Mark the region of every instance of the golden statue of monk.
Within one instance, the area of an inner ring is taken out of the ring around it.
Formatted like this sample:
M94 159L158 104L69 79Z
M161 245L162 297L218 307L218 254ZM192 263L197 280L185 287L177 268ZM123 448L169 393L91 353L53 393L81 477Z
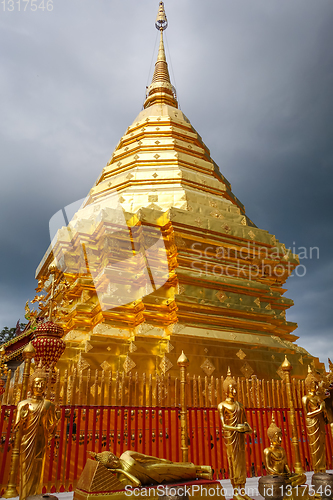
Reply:
M245 493L246 473L245 440L245 434L252 433L252 429L246 420L245 412L243 407L235 398L237 393L236 386L236 382L231 376L230 368L228 368L227 376L223 384L223 388L226 395L226 400L220 403L218 407L224 434L224 439L227 451L227 455L229 467L229 477L234 490L234 500L250 499Z
M302 402L306 418L306 425L309 445L311 453L313 470L315 473L322 472L326 472L326 455L325 432L325 424L328 423L325 405L325 403L318 393L319 383L318 379L312 371L309 364L309 372L306 378L305 383L307 394L302 398Z
M100 453L89 452L96 460L100 462L107 468L114 472L119 482L125 485L130 484L133 486L166 484L186 480L192 480L197 478L212 479L212 470L210 466L199 466L192 463L174 462L168 460L146 455L135 451L127 450L119 458L111 452L107 451Z
M270 441L270 447L264 449L264 454L265 466L268 474L283 476L287 484L293 487L305 485L307 479L305 474L300 474L292 473L289 467L285 450L281 445L282 441L282 431L276 424L274 416L272 414L272 420L267 432L268 437Z
M47 375L42 369L38 368L31 376L31 397L20 402L17 407L17 412L14 430L20 433L21 438L20 443L20 455L19 459L20 467L20 477L19 496L20 500L24 500L29 496L41 494L45 459L45 454L47 442L51 439L56 428L59 418L57 414L55 405L44 398Z

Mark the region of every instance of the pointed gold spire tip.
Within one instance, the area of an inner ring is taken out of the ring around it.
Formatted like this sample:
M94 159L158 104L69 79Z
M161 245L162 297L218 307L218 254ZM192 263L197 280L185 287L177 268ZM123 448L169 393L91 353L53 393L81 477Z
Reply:
M171 84L171 82L166 59L163 37L163 31L167 28L168 24L167 18L165 13L163 1L159 1L159 7L158 14L156 19L155 26L160 32L160 41L158 53L151 85L147 88L146 99L144 103L144 107L145 109L150 106L156 104L166 104L178 108L176 93L174 88Z

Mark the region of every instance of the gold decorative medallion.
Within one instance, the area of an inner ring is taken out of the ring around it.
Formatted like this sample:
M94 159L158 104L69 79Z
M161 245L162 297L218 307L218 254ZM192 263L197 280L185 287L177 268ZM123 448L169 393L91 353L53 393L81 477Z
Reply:
M250 378L253 374L254 372L253 368L248 364L250 363L245 362L243 366L242 366L240 370L246 378Z
M241 349L236 353L236 357L237 355L242 361L246 356L246 355Z
M165 354L164 355L159 365L159 366L161 370L164 374L169 370L171 369L173 365L171 361L167 358Z
M215 370L215 368L211 361L207 358L203 362L200 367L204 372L207 376L211 376L212 374Z
M261 303L260 301L260 298L259 297L255 299L254 302L259 308Z
M128 354L127 355L125 361L123 365L123 368L126 374L130 372L136 365L134 361L130 358Z
M112 366L105 360L106 361L102 361L104 362L100 364L100 365L104 371L108 371L111 370Z
M255 235L253 231L251 229L248 233L249 237L253 240L255 237Z
M137 351L137 347L134 343L134 342L131 341L129 347L129 352L131 353L135 353L133 352Z

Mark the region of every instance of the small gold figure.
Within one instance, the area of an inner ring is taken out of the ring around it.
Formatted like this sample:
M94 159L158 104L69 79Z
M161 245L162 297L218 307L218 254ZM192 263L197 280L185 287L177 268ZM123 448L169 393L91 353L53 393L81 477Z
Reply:
M312 459L313 470L315 473L320 472L326 472L326 455L325 432L325 424L328 423L325 405L325 403L318 393L319 383L318 379L312 371L309 364L309 372L305 380L305 386L308 393L302 398L302 402L305 413L308 438Z
M304 485L307 479L305 474L300 474L292 473L289 467L285 450L281 445L282 439L282 431L276 424L274 416L272 414L272 420L267 432L268 437L270 441L270 447L264 449L264 454L265 466L268 474L283 476L287 484L291 485L293 487Z
M210 466L199 466L189 462L185 463L173 462L168 460L146 455L135 451L127 450L119 458L112 453L107 451L100 453L89 452L93 457L107 468L114 472L119 482L125 485L130 484L136 487L143 485L152 485L172 483L181 480L187 480L199 478L212 479L212 470Z
M46 454L45 454L47 442L51 439L56 428L59 418L55 405L51 401L44 399L47 375L45 371L38 367L30 377L32 384L32 396L29 398L20 402L17 407L17 412L14 430L19 436L19 449L20 477L19 496L20 500L24 500L29 496L41 494L44 467Z
M246 416L243 406L237 401L234 400L237 393L236 386L236 382L231 376L230 368L228 368L227 376L223 384L223 388L226 395L226 400L220 403L218 407L224 434L224 439L227 451L227 455L229 467L229 475L234 492L234 500L251 499L245 494L246 472L245 441L245 434L252 433L252 429L246 420Z

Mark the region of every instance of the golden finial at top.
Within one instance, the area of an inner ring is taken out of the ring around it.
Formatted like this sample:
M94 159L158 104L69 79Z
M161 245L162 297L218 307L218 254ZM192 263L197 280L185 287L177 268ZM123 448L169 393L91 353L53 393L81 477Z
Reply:
M188 358L187 357L184 353L183 350L177 361L177 364L180 366L188 366L189 362Z
M282 370L287 371L291 371L292 367L292 366L288 359L286 355L285 354L285 359L282 364L281 366Z
M159 9L155 24L156 29L163 31L167 28L168 24L168 23L164 8L164 4L163 1L160 1L159 5Z

